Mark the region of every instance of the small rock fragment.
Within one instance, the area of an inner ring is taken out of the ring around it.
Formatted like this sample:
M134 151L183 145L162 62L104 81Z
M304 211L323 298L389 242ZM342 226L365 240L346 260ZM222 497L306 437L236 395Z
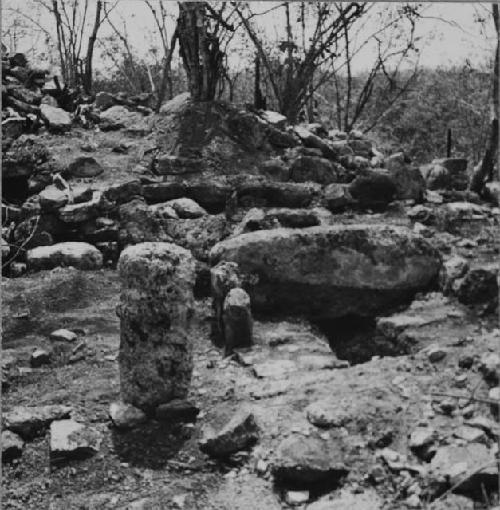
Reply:
M14 433L8 430L4 430L1 434L2 454L2 462L9 462L21 456L24 445L24 442L21 437Z
M43 349L38 348L33 351L30 357L30 365L34 368L38 368L44 365L50 364L51 359L50 358L50 353Z
M472 427L465 425L459 427L455 429L453 435L458 438L470 443L473 442L485 442L487 438L485 432L479 428Z
M147 420L147 417L143 411L129 404L120 401L118 402L114 402L110 405L109 414L111 420L116 428L121 429L128 429L133 428Z
M161 404L155 409L155 416L157 420L170 423L181 422L185 422L190 423L195 422L200 410L197 406L187 400L175 399L169 402Z
M203 216L207 215L207 213L198 203L193 200L189 198L179 198L168 201L165 205L173 208L179 218L184 219L194 219Z
M288 505L293 506L303 505L309 501L309 491L287 491L285 496L285 500Z
M348 471L341 450L336 443L330 443L318 438L293 435L283 440L279 446L276 458L273 464L273 474L278 483L291 484L295 487L306 487L311 484L319 483L328 480L333 482L344 476Z
M59 341L69 342L73 342L77 340L78 336L76 333L67 329L59 329L57 330L52 332L49 336L50 340Z
M208 427L204 430L202 438L199 443L200 449L205 453L213 457L226 457L249 446L258 439L259 430L252 412L246 409L240 409L221 430L217 432L210 427Z
M436 363L440 361L446 357L448 351L445 349L436 344L434 344L426 348L426 353L428 358L432 363Z
M50 454L51 462L55 463L59 463L65 460L86 458L93 455L99 451L100 446L102 439L102 435L98 431L83 424L70 419L53 421L50 427Z
M488 382L494 384L498 384L500 377L500 355L493 352L488 352L490 353L485 353L481 356L479 364L479 369L483 375L484 379Z

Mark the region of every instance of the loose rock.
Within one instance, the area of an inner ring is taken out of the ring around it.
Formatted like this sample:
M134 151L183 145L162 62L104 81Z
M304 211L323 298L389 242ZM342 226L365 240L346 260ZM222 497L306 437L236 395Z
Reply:
M21 437L14 433L8 430L4 430L1 434L2 456L2 462L10 462L15 459L21 457L24 446L24 442Z
M26 258L27 266L29 270L51 269L60 266L72 266L78 269L87 270L101 269L103 262L102 254L98 249L89 244L81 242L65 242L49 246L40 246L27 251Z
M146 421L147 417L143 411L129 404L119 401L121 402L113 402L110 406L109 415L113 425L119 429L128 429L133 428Z
M343 453L335 443L327 442L318 438L292 435L286 439L279 445L276 458L273 464L273 473L276 481L287 485L292 484L298 487L306 487L312 484L328 481L333 484L348 473L348 469L344 462Z
M248 447L257 441L259 434L259 430L252 412L246 409L241 409L235 413L231 419L221 430L216 431L208 425L204 430L202 438L200 439L199 446L202 451L213 457L226 457Z
M55 420L60 420L68 417L73 408L60 405L46 405L44 406L18 406L9 411L3 413L3 428L12 431L26 439L30 439L43 434L50 424Z
M188 423L196 421L196 418L200 411L198 407L188 400L176 399L160 405L156 408L155 414L156 420L169 423L184 422L188 422Z
M86 458L93 455L99 451L102 439L102 435L96 430L70 419L65 420L60 420L52 422L50 429L50 457L52 463L61 463L66 460Z

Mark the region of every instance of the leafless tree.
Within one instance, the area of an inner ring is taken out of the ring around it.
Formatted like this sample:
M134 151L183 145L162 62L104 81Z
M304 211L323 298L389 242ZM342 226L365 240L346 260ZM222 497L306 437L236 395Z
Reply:
M85 92L90 94L92 90L93 68L93 62L94 50L99 30L105 18L103 11L104 0L97 0L93 3L89 0L37 0L38 4L42 6L52 14L55 23L56 43L62 78L66 87L72 88L82 86ZM117 1L108 11L116 6Z
M145 0L153 16L162 42L163 54L163 61L161 81L157 93L156 111L159 110L165 98L172 99L173 95L173 85L171 71L172 60L178 37L177 25L171 37L169 38L166 21L168 16L165 5L159 1L158 10L150 0Z
M285 21L285 35L279 46L281 54L277 59L273 57L251 21L257 15L252 12L250 4L235 4L237 13L249 37L256 49L261 62L265 70L280 111L292 122L297 120L302 109L317 90L332 74L326 69L334 56L332 51L338 38L366 11L368 5L354 2L343 4L339 7L327 2L321 2L306 6L300 3L298 16L301 21L302 32L300 41L295 38L291 11L293 7L289 3L279 4L284 9ZM312 20L310 33L306 33L306 14Z
M469 185L470 190L480 193L483 191L484 185L487 181L493 178L494 168L498 151L499 137L499 70L500 48L500 32L499 7L497 3L491 3L491 14L495 29L496 39L496 46L492 74L492 87L490 117L490 131L487 146L481 162L474 172Z
M217 5L206 2L193 2L187 3L179 2L179 17L177 23L177 29L180 53L187 76L189 89L192 99L196 101L212 101L217 95L217 91L224 73L224 59L225 53L224 49L234 34L235 28L230 21L235 9L230 10L228 2L221 2Z

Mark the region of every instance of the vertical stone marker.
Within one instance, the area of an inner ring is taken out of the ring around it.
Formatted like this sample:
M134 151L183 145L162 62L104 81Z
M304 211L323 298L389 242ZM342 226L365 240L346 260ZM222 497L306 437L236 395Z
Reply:
M192 345L189 333L193 303L193 288L195 280L195 262L190 252L174 244L161 242L149 242L130 246L122 252L118 267L122 287L120 304L117 312L121 320L121 332L119 361L122 400L148 412L153 412L156 407L175 398L186 398L192 374Z

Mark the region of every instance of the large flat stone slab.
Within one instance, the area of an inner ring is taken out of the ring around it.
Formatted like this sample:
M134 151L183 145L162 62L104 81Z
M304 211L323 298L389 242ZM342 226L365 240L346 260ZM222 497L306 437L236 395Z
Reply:
M315 318L334 318L352 314L364 316L376 316L411 300L417 292L426 290L436 279L441 265L440 255L425 240L404 227L369 224L322 226L303 229L279 229L252 232L231 238L215 245L210 254L212 265L224 260L238 263L240 269L251 276L256 283L248 288L254 311L268 313L300 314Z

